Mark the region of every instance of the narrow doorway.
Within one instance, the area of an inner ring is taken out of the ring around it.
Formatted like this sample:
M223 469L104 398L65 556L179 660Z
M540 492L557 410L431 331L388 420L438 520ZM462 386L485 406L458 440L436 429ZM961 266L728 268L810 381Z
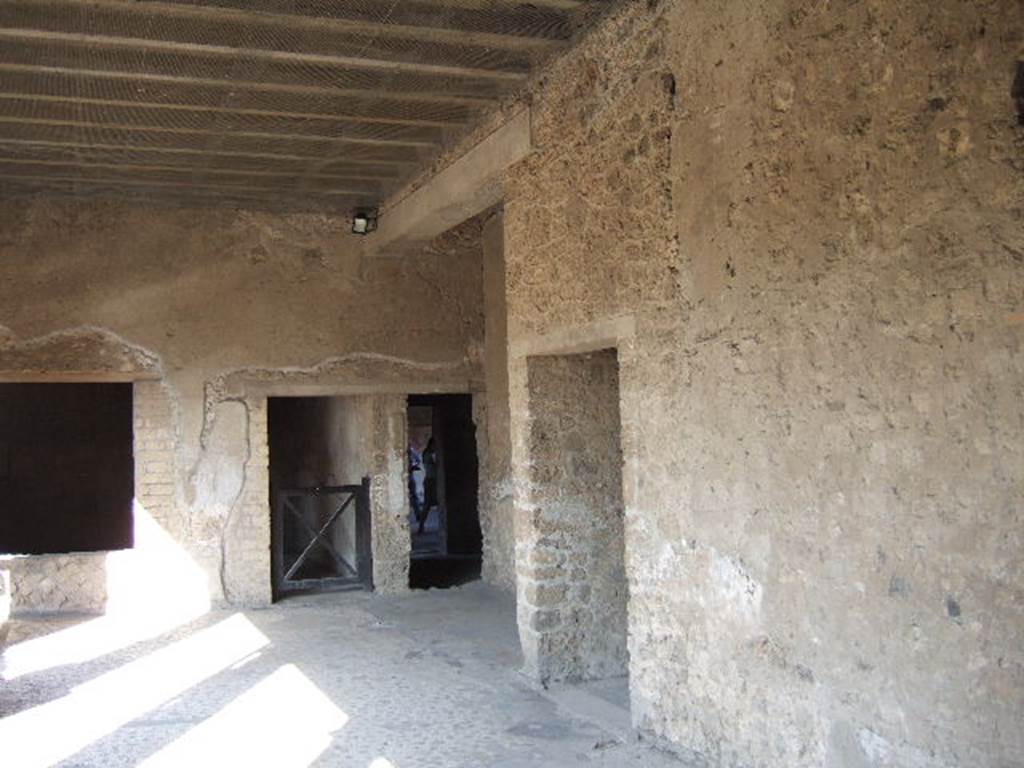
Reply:
M625 538L618 358L615 349L584 354L530 357L527 362L530 422L529 444L530 452L531 506L534 531L528 563L537 563L523 574L526 615L536 616L531 664L542 682L588 683L601 698L617 702L629 711L627 628L628 591L625 568Z
M482 537L478 509L478 468L475 426L472 419L472 397L467 394L413 395L408 399L408 479L411 543L410 588L446 588L479 579L481 570Z
M275 600L289 593L373 587L368 474L371 458L366 436L371 412L367 398L349 397L283 397L268 399L268 427L273 591Z

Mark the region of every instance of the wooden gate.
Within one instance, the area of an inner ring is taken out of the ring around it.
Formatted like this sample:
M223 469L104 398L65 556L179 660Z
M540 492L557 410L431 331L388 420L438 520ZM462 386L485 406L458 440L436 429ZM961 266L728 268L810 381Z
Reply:
M277 594L298 591L323 591L356 588L372 589L372 555L369 492L369 478L364 478L361 485L352 485L289 489L278 492L275 500L273 561L274 589Z

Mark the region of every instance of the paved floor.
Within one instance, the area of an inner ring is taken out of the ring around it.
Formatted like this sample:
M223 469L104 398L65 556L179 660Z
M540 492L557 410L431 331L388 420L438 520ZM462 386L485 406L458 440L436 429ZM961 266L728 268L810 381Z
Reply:
M267 610L214 613L149 639L127 625L100 618L20 621L12 623L0 663L0 738L3 768L56 765L101 767L239 765L284 768L314 765L365 768L466 767L527 768L586 765L664 768L681 764L628 737L624 681L611 681L586 688L538 692L518 675L519 655L512 600L477 583L454 590L421 592L394 598L345 593L294 598Z

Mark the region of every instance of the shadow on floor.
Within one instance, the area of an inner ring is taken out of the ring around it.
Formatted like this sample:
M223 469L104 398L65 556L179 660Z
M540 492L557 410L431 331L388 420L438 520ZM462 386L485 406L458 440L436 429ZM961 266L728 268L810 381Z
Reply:
M435 558L413 558L410 563L409 587L413 589L445 589L459 586L481 579L481 559L477 557L437 557Z

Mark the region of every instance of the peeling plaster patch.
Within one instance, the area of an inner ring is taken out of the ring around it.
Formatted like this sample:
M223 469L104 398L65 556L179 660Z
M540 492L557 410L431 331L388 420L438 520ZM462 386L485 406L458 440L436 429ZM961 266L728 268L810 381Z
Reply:
M732 558L721 556L716 552L712 552L710 567L711 582L717 598L717 604L723 613L746 623L756 623L760 619L763 588L747 571L741 563Z
M204 435L200 457L190 475L190 504L198 514L221 519L226 519L244 484L244 464L249 455L248 436L248 417L244 403L236 401L221 401L213 407L213 416Z
M657 555L649 561L641 561L633 563L636 580L643 583L662 583L666 580L675 579L682 569L681 563L682 558L671 541L662 541L658 548ZM642 515L630 516L626 519L643 519Z
M829 735L826 768L872 768L861 744L859 736L854 730L850 723L843 721L833 722Z
M216 566L224 600L232 600L228 572L229 565L227 554L231 538L229 530L245 487L246 473L252 452L250 442L250 420L247 405L242 401L224 400L208 407L208 418L204 424L199 457L189 477L187 492L191 523L192 539L196 544L217 549L218 561Z
M238 368L223 372L209 382L207 398L212 401L231 395L235 396L243 394L246 387L255 384L279 383L293 385L383 384L393 382L407 383L411 386L415 380L426 386L443 384L465 388L477 378L476 368L468 357L440 362L425 362L372 352L357 352L326 358L314 365L305 367L289 366L271 368L257 367ZM423 381L424 373L436 376L436 381Z
M860 745L865 755L872 764L881 764L887 762L891 755L892 750L889 742L885 739L870 729L862 728L859 732L858 736Z
M157 376L162 375L163 365L159 355L133 343L117 333L99 326L85 325L58 330L41 336L19 340L7 326L0 326L0 369L49 373L59 373L63 371L88 372L136 373Z

